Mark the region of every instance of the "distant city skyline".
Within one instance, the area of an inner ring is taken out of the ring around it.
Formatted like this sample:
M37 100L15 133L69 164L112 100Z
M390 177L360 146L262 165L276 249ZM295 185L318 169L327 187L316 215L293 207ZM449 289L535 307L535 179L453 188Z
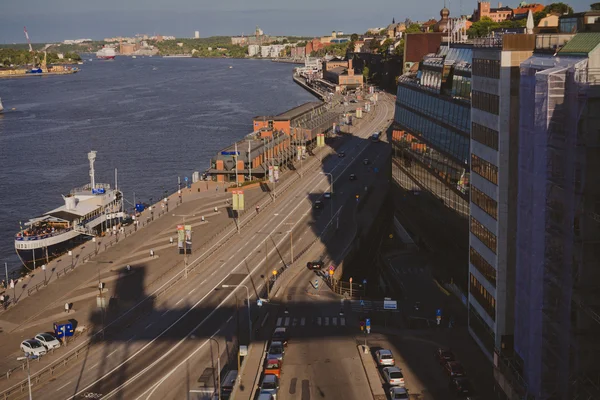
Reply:
M444 0L425 0L403 4L395 0L375 0L368 2L366 9L364 0L305 0L301 3L284 4L277 0L226 0L219 2L180 0L169 2L153 0L130 0L126 2L114 0L74 3L68 0L55 0L51 2L39 0L33 0L26 2L9 2L4 5L0 20L0 43L24 43L23 26L27 26L32 43L61 42L65 40L90 37L95 40L116 36L132 36L137 33L172 35L179 37L193 37L195 31L200 31L200 37L223 35L228 36L253 33L256 25L260 26L266 34L277 35L318 36L338 30L350 33L364 33L369 27L384 26L390 23L393 17L399 22L409 18L413 20L426 20L430 18L439 18L439 11L444 5ZM477 4L476 0L448 0L447 4L453 16L472 13ZM593 0L577 0L568 2L576 12L588 10ZM504 1L502 5L516 7L519 2ZM492 7L497 6L497 2L492 2Z

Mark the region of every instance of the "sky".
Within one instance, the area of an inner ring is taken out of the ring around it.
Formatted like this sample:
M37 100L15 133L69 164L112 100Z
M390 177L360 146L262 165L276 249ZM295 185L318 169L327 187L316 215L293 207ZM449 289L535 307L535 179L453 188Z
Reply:
M266 34L277 35L322 36L334 30L352 33L364 33L368 28L388 25L394 16L397 21L439 18L439 10L444 6L444 0L421 0L415 1L387 0L211 0L31 0L24 1L4 0L0 17L0 43L24 43L23 26L27 27L32 43L54 42L82 38L101 39L114 36L132 36L137 33L172 35L179 37L193 37L195 30L203 36L252 34L257 24ZM452 15L471 14L477 4L476 0L446 0ZM570 0L570 4L576 12L588 10L590 4L597 0ZM504 0L503 5L516 7L518 2L511 3ZM493 1L492 7L498 5Z

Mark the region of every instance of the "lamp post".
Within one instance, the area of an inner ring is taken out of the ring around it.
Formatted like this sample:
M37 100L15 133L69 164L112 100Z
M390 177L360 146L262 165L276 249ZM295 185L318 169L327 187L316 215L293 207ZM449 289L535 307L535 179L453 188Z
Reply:
M21 361L26 360L27 368L28 385L29 393L29 400L32 400L32 393L30 375L30 371L29 360L32 359L36 359L39 357L35 355L31 355L31 356L18 357L16 361Z
M188 254L187 243L184 236L184 276L187 280L188 274ZM182 217L182 223L184 227L184 231L185 229L185 218L188 217L193 217L197 214L189 214L185 215L181 214L182 215L171 214L175 217ZM191 252L191 247L190 250Z
M218 341L213 337L209 337L209 340L214 340L217 345L217 386L218 400L221 400L221 382L220 375L221 371L220 362L220 355L221 355L220 351L220 347ZM239 367L238 370L239 372Z
M47 280L46 269L46 265L44 264L42 265L42 269L44 272L44 285L47 285Z
M71 266L73 269L74 265L74 256L72 251L70 249L68 252L69 257L70 255L71 257Z
M232 285L223 284L222 287L225 288L232 288L234 289L238 287L243 287L246 289L247 295L247 311L248 315L249 333L249 342L251 341L252 337L252 323L250 313L250 301L249 290L247 286L242 284Z
M94 237L93 236L92 241L95 245L95 255L99 254L98 253L98 244L97 239L98 238Z

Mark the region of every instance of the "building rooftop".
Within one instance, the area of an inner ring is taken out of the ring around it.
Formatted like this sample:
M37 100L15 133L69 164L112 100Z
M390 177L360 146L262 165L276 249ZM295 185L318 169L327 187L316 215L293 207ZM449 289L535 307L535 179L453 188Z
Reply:
M561 48L558 52L559 54L564 55L572 54L573 55L587 55L600 45L600 32L590 32L588 33L578 33Z
M320 107L326 103L318 101L312 102L305 103L282 113L275 116L257 116L252 119L257 120L263 118L267 120L285 121L294 119L302 115L315 109Z
M338 75L342 75L346 73L347 69L346 67L335 67L337 68L333 68L327 71L328 73L332 73Z

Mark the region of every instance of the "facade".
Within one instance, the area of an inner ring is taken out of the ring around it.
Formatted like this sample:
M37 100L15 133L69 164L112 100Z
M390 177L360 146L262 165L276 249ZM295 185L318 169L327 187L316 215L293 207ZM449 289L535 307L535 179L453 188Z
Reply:
M600 32L600 10L594 10L580 13L576 13L569 15L563 15L559 17L559 32L564 33L591 32Z
M324 79L339 86L343 89L346 88L354 88L362 86L364 78L361 74L355 76L355 72L352 59L346 61L344 60L335 59L328 61L324 61L322 69L323 73L323 79Z
M260 54L260 46L258 45L249 45L248 48L248 55L251 57L258 56L256 55Z
M491 361L495 350L502 348L506 337L512 337L514 329L514 300L517 209L516 205L518 173L519 69L520 64L532 55L536 36L523 34L507 34L488 38L476 39L474 44L472 65L470 175L469 293L468 298L469 332Z
M412 33L404 35L405 41L403 57L404 61L404 66L403 73L407 73L412 66L416 63L418 64L427 54L436 53L440 47L442 39L443 33Z
M600 163L600 117L600 33L579 33L555 53L537 53L521 64L519 143L519 165L515 310L514 355L497 357L496 368L505 379L503 388L508 398L555 399L600 399L600 370L598 366L600 327L600 253L597 246L600 241Z
M498 8L491 8L491 3L483 1L478 1L477 10L475 8L472 19L474 23L480 20L484 17L487 17L491 19L495 22L500 22L504 21L513 17L513 10L509 7L503 6L502 3L498 3Z
M304 58L306 55L306 47L293 47L291 50L291 57L294 58Z

